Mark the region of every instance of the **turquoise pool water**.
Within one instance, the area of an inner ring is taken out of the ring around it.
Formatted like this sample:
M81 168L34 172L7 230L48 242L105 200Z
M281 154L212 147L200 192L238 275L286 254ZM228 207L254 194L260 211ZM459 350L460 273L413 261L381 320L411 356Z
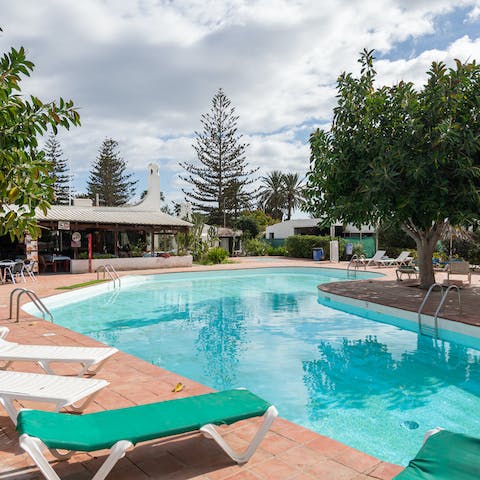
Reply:
M159 275L139 277L139 283L123 286L118 293L104 293L79 302L52 309L56 322L175 372L217 389L244 386L275 404L283 417L384 460L405 465L418 449L425 431L438 425L480 437L480 351L454 343L437 341L400 328L401 323L390 317L380 316L381 322L331 308L320 303L317 288L320 283L346 280L345 271L313 268L264 268L251 270Z

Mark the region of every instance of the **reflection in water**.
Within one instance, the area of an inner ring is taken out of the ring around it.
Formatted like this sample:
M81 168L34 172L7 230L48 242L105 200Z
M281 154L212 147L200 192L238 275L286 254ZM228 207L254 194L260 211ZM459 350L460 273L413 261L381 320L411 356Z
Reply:
M262 300L267 308L268 307L271 312L298 313L299 309L298 301L299 295L297 294L287 293L265 292L262 296Z
M460 345L447 343L419 335L416 350L403 352L399 359L394 358L387 345L378 341L376 336L367 336L363 339L353 340L343 339L341 344L337 346L324 340L317 346L322 358L303 362L303 380L308 392L309 400L308 405L310 418L315 422L328 414L328 408L339 406L343 408L361 408L372 401L372 397L381 397L387 409L399 408L403 410L417 408L428 404L430 395L435 394L448 385L454 386L474 395L480 395L480 357L467 348Z
M197 351L201 356L204 367L204 374L214 382L214 388L221 389L231 388L236 382L237 370L241 353L246 350L246 338L247 330L246 321L247 311L245 303L237 297L220 298L216 303L207 302L196 305L194 315L189 320L202 323L195 344Z

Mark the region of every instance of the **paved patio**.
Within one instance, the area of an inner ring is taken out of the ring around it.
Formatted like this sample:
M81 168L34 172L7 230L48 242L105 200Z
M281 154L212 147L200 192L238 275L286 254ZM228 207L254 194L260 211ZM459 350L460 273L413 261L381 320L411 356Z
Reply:
M240 467L233 463L212 441L195 434L141 444L127 453L126 457L119 462L108 478L121 480L170 479L252 480L256 479L275 480L331 479L342 480L390 479L403 468L386 463L283 419L279 418L249 463ZM205 393L211 389L188 379L150 364L120 351L102 369L99 377L109 381L110 385L98 394L86 410L93 411L122 407ZM0 325L7 325L11 330L9 340L25 343L98 346L96 341L54 324L31 317L22 311L19 324L8 322L8 297L14 286L0 284ZM0 409L0 480L22 480L43 478L31 461L18 447L18 437L12 424L3 409ZM334 292L350 296L354 294L366 296L372 301L387 302L396 297L395 306L413 305L419 298L412 293L406 296L411 299L406 301L403 295L414 290L392 282L394 269L374 269L386 273L386 277L379 281L335 284ZM79 480L90 478L106 453L95 451L95 455L77 454L67 462L56 462L55 467L62 479ZM37 282L28 282L26 287L34 290L41 298L62 292L56 287L89 281L96 278L95 274L42 275ZM321 262L269 258L265 259L241 259L237 264L221 265L220 269L253 268L272 266L339 266ZM256 420L248 420L224 429L228 440L236 447L241 448L254 431ZM473 312L478 301L478 292L466 297L463 304ZM39 367L25 363L15 363L13 370L39 372ZM74 373L70 366L59 365L57 372L66 375ZM170 390L180 381L187 387L176 394ZM175 272L181 269L137 272L147 274ZM187 271L203 270L209 267L193 267ZM480 286L480 277L475 274L474 283ZM24 407L34 407L25 401ZM131 272L120 272L125 276Z

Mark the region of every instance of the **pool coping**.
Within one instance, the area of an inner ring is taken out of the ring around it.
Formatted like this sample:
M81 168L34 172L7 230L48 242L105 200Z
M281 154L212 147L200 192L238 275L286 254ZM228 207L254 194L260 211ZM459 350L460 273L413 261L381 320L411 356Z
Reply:
M419 326L418 313L370 301L355 298L333 293L322 289L322 285L318 285L319 295L320 295L337 303L362 309L379 314L384 314L404 320L410 323L411 331L419 332ZM439 332L445 331L461 335L467 337L472 337L476 339L480 339L480 328L477 326L448 319L439 316L437 319L437 327ZM421 315L422 327L431 332L435 330L435 316L423 313Z

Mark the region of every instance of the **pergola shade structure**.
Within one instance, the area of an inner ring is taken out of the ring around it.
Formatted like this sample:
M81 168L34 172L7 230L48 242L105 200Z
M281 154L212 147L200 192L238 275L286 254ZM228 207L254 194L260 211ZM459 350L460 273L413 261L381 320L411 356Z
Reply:
M161 245L161 237L165 238L178 233L187 233L191 224L178 218L159 211L151 211L133 207L88 207L53 205L45 214L39 211L35 214L40 227L56 232L60 231L64 232L68 231L81 233L84 239L86 233L98 233L105 240L106 236L111 237L110 253L118 256L121 247L120 235L125 232L137 232L146 237L150 236L150 249L153 254L155 247L154 236L159 235Z

